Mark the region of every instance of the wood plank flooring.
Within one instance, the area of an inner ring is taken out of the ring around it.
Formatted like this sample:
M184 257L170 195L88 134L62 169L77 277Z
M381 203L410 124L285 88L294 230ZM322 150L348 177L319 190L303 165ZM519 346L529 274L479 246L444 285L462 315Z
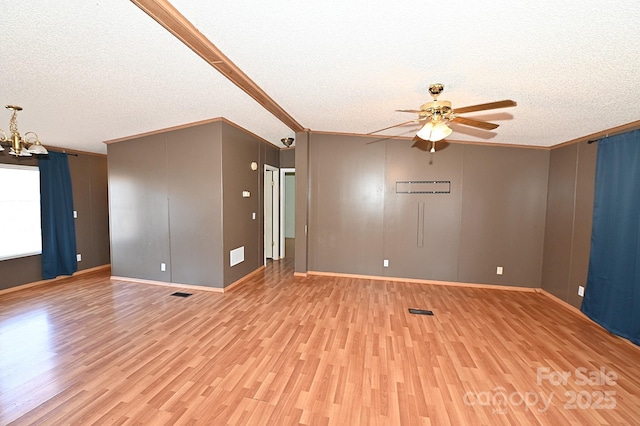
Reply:
M0 295L0 425L185 424L194 425L541 425L638 424L640 417L640 350L541 294L344 278L293 277L290 260L269 263L264 272L224 294L189 290L190 298L170 296L177 289L112 280L100 275ZM408 308L431 309L434 316L409 315Z

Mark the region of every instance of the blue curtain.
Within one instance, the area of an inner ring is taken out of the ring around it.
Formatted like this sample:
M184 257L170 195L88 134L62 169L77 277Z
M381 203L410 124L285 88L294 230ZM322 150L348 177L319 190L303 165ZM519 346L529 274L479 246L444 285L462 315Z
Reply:
M600 140L598 145L593 223L589 269L585 295L581 308L582 312L611 332L640 345L640 130Z
M42 242L42 269L43 279L51 279L61 275L72 275L77 270L75 225L73 215L73 199L70 172L66 153L51 152L47 155L39 158L41 196Z

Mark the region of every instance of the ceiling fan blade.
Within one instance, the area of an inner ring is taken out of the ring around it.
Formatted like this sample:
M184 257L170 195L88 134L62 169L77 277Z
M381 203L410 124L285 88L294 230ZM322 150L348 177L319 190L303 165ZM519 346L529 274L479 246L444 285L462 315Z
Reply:
M449 121L461 124L486 130L491 130L496 129L500 125L483 121L470 119L470 118L456 116Z
M375 134L382 131L394 128L413 123L418 124L419 122L419 120L411 120L404 122L390 126L371 132L367 133L367 135L370 135Z
M464 113L494 109L518 106L516 102L512 100L503 100L499 101L487 103L458 108L454 108L454 113L458 114L460 113Z

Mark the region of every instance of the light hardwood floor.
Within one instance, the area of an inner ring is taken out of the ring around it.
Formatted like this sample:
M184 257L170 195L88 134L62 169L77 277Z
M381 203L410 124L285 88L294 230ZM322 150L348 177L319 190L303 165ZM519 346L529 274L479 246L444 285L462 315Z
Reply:
M316 425L461 425L542 424L547 425L638 424L640 417L640 350L540 293L465 288L347 278L293 277L290 260L269 263L264 272L224 294L189 290L193 295L187 298L169 296L177 289L119 281L97 275L0 295L0 424L37 425L89 424ZM407 308L432 309L434 316L411 315Z

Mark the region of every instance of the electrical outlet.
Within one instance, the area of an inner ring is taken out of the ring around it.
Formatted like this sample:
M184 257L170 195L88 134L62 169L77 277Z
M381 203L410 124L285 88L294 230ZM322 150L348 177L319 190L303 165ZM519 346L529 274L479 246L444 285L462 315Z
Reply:
M383 267L389 267L389 261L388 259L384 259L383 262Z
M163 272L167 271L166 270L166 265L165 263L161 263L160 266L160 270Z
M579 286L578 289L578 295L582 297L584 297L584 288L585 290L584 286Z
M502 266L498 266L496 269L496 274L499 275L503 275L503 268Z
M77 254L77 261L80 262L81 260L81 254Z

